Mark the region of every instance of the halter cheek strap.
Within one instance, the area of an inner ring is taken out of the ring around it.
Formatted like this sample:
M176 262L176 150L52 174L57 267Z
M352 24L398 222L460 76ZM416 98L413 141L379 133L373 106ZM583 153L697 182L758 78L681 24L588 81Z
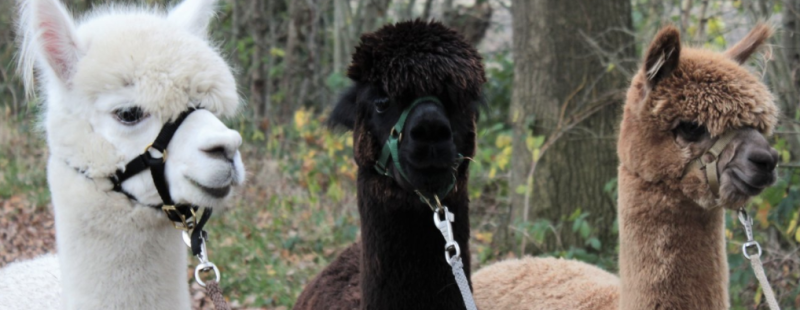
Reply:
M162 128L154 142L146 147L144 152L127 164L124 170L118 170L112 178L114 185L114 191L121 192L131 197L132 195L124 192L122 188L122 183L128 179L149 168L153 177L154 183L159 194L164 204L169 205L174 205L168 189L168 185L164 176L167 157L166 148L177 130L184 120L193 112L198 109L191 108L183 113L174 121L166 124ZM163 155L160 157L152 157L151 149L157 151Z
M720 186L717 165L720 155L725 148L732 140L735 135L735 131L729 131L718 138L711 148L702 155L691 162L684 171L684 177L689 171L697 169L705 170L708 184L715 197L719 197L719 192ZM708 161L705 160L706 156L710 158Z

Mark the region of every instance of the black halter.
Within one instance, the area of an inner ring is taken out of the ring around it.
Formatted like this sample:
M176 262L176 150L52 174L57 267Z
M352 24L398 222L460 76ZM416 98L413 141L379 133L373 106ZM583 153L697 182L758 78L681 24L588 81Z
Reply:
M163 204L150 207L162 210L177 229L183 230L190 234L191 246L193 255L198 255L201 250L201 239L204 232L203 227L211 215L211 209L205 208L199 222L195 216L198 206L188 204L175 204L171 197L165 174L168 155L166 150L169 143L182 122L193 112L198 108L190 108L179 115L177 119L164 125L154 142L146 147L143 153L136 157L126 165L124 170L117 170L115 175L110 178L114 185L113 190L124 194L132 200L137 200L133 195L122 190L122 183L126 180L149 168L157 191ZM161 158L152 156L151 149L155 150L162 154Z

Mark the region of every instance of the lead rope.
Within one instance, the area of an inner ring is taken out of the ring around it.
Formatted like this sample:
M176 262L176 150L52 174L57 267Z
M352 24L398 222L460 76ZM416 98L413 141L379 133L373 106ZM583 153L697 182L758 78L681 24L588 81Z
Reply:
M762 253L762 250L759 243L754 240L752 231L753 219L742 207L738 211L738 218L745 228L745 232L748 240L742 245L743 254L750 262L756 277L758 280L769 307L772 310L780 310L780 307L776 299L773 291L765 273L760 257ZM752 255L748 253L748 248L753 247L758 251Z
M455 219L454 214L449 211L447 207L442 205L437 195L433 195L437 206L432 205L429 199L428 199L418 191L416 191L420 198L432 208L433 212L434 225L438 228L445 240L444 252L446 260L451 267L454 277L458 286L467 310L477 310L472 293L470 289L468 280L463 269L463 264L460 255L460 245L455 241L452 226Z

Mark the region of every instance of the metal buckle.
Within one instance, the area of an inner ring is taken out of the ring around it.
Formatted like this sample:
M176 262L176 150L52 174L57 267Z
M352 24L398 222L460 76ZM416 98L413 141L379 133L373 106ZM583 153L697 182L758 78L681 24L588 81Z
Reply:
M162 153L160 150L160 152L162 155L162 162L165 163L167 159L167 150L165 149ZM153 143L149 143L144 150L144 153L147 153L152 147Z
M394 137L397 138L398 142L401 142L403 137L402 132L398 132L396 129L396 127L392 127L392 129L390 133L390 137Z
M184 231L189 232L196 226L196 215L194 209L190 207L189 209L192 214L192 216L188 218L183 214L177 210L177 208L173 205L163 205L161 209L176 229ZM181 220L180 222L172 221L170 214L177 214Z

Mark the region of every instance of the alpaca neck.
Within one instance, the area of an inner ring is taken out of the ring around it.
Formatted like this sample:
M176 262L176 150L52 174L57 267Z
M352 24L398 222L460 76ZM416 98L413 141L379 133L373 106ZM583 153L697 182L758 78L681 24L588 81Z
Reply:
M450 266L445 260L444 255L445 242L440 231L434 226L433 213L428 206L423 205L415 194L405 192L396 188L389 179L362 168L359 172L358 192L361 220L362 242L361 273L362 309L464 309L464 304ZM455 238L461 249L461 255L467 279L470 274L470 264L468 243L469 235L468 202L465 191L457 191L442 202L456 216L453 225ZM394 187L388 191L380 190L388 187ZM376 197L376 193L381 193L381 197Z
M111 191L111 181L87 178L58 158L51 157L48 166L48 177L54 205L57 242L62 279L62 301L66 309L190 309L186 272L187 266L186 247L182 241L180 234L158 210L132 202L125 195Z
M683 195L679 190L673 189L662 183L649 183L629 172L622 165L619 170L619 208L620 244L621 310L644 309L702 309L713 310L729 308L728 287L728 269L724 236L724 209L720 208L709 210L704 209Z

